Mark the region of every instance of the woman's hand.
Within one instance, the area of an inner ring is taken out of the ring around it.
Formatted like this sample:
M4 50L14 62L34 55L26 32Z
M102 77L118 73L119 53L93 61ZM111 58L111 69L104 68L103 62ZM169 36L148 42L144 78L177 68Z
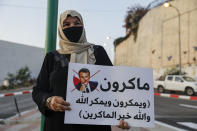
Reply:
M130 129L130 126L128 126L128 123L123 120L120 120L120 122L118 126L116 126L122 129L128 129L126 130Z
M70 103L65 101L62 97L58 96L52 96L49 106L50 109L54 111L63 112L66 110L71 110L70 105Z

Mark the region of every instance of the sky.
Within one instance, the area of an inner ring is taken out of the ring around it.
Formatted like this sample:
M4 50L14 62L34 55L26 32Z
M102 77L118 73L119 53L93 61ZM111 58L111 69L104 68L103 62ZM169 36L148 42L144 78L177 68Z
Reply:
M124 22L125 17L129 7L133 6L138 5L146 6L154 0L69 0L71 1L65 0L59 0L58 12L58 16L66 10L71 9L80 12L83 18L86 32L86 35L88 42L103 46L106 50L112 61L113 61L113 40L119 37L125 36L125 28L123 28ZM47 9L47 0L0 0L0 40L4 40L32 46L40 47L44 48L45 42L46 21ZM57 41L57 49L59 48L58 43L58 38ZM107 36L112 39L106 39Z

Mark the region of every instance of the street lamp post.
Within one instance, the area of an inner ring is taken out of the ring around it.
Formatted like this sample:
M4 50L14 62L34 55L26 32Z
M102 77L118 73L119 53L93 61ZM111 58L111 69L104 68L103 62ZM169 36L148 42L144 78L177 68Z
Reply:
M180 13L179 9L167 2L163 4L164 6L164 7L168 8L166 7L171 7L175 9L177 11L178 15L178 30L179 44L179 75L181 75L181 69L182 67L181 62L182 64L181 59L181 38L180 25Z

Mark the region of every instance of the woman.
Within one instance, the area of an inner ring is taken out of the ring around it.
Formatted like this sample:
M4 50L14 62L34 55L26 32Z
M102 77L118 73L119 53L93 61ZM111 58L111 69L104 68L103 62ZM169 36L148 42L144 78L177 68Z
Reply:
M47 53L44 60L40 73L38 77L36 86L33 89L32 95L33 99L36 103L41 113L45 116L45 120L44 129L46 131L73 131L82 130L89 131L87 130L109 131L111 130L111 126L93 125L65 124L64 123L64 114L65 110L67 111L71 110L70 104L65 99L67 81L68 65L68 61L76 63L91 64L102 65L106 65L113 66L107 54L102 46L96 46L87 42L85 34L85 30L83 25L83 21L81 15L77 12L72 10L68 10L61 14L59 22L58 32L60 41L59 42L60 48L59 50ZM124 129L128 129L128 125L125 121L120 121L119 127Z

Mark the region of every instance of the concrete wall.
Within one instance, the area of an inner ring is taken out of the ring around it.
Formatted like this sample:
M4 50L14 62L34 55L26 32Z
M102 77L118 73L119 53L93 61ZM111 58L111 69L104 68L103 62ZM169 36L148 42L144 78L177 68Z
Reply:
M16 71L22 67L27 66L28 66L31 72L33 77L37 77L38 74L40 70L44 57L44 49L42 48L35 47L19 44L11 42L4 41L0 40L0 84L1 86L2 82L7 75L8 72L16 74Z
M127 65L141 67L148 67L153 68L156 74L161 70L172 67L175 67L179 65L179 50L178 19L178 15L176 10L171 7L167 8L160 6L149 11L142 19L139 24L138 34L136 42L133 40L133 36L131 36L127 39L118 45L117 44L115 55L115 65ZM196 70L197 61L192 60L195 58L197 59L197 51L193 50L195 45L197 48L197 0L176 0L170 3L179 9L181 14L180 18L181 24L181 50L183 70L187 71L190 66L192 69ZM192 75L197 78L197 72Z

